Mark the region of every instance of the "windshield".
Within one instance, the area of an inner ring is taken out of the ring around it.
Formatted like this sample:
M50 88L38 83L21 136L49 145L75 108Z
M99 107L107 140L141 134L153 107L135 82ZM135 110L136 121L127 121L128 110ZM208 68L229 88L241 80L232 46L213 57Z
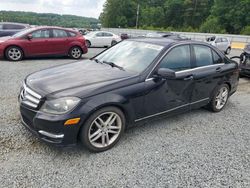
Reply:
M15 37L20 37L26 34L28 34L28 33L33 31L35 29L33 28L29 28L31 29L27 29L19 32L12 36Z
M111 62L123 68L124 70L134 72L140 73L146 69L158 55L163 48L163 46L155 45L142 42L130 41L124 41L120 43L109 49L98 56L95 58L97 59L101 62Z
M209 42L212 42L217 38L215 37L210 37L206 39L208 43Z

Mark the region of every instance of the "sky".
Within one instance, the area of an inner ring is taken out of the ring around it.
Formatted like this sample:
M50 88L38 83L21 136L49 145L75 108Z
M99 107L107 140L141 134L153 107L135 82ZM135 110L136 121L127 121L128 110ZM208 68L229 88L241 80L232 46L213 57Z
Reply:
M0 10L22 11L28 11L40 13L51 13L64 14L68 14L80 16L91 17L98 18L103 8L103 4L104 4L106 0L0 0Z

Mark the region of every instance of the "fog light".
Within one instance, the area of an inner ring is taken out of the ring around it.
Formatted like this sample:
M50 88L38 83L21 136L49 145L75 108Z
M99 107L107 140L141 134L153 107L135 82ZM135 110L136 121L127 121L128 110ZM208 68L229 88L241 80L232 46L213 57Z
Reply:
M75 119L70 119L65 122L64 125L74 125L79 123L80 119L81 118L73 118Z

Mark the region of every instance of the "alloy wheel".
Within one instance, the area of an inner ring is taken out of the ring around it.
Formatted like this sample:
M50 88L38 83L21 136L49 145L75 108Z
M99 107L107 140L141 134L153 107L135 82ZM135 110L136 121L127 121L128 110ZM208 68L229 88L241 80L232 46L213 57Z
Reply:
M215 105L216 109L220 110L224 107L226 103L228 98L229 92L227 87L222 87L218 92L215 99Z
M81 57L82 53L82 51L78 48L76 47L72 49L71 52L71 56L76 59L79 59Z
M21 59L22 57L22 53L20 49L13 47L9 49L7 53L8 56L10 60L17 61Z
M231 48L227 48L226 53L228 56L230 54L231 50Z
M97 148L104 148L109 146L117 140L121 132L122 128L122 120L120 116L117 113L113 112L107 112L100 114L92 123L89 129L88 136L89 141L91 144L92 145Z

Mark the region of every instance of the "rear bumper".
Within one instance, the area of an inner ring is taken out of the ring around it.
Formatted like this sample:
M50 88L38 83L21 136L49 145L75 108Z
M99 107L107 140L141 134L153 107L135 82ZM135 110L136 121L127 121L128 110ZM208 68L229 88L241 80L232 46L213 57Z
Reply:
M85 54L89 51L88 50L87 46L83 45L81 48L82 48L83 54Z
M240 73L240 75L245 76L246 76L250 77L250 67L249 69L241 68Z

